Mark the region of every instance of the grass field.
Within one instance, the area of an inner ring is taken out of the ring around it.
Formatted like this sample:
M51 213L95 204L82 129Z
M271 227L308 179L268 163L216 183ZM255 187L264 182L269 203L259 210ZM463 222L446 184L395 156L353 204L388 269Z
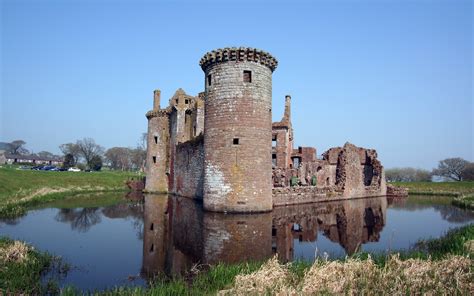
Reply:
M415 194L419 195L423 194L428 195L443 195L447 196L449 195L454 196L474 193L474 181L463 181L461 182L398 182L388 183L396 186L408 188L410 194Z
M399 182L389 183L396 186L408 188L409 195L419 195L442 196L449 196L453 197L451 203L458 207L474 210L474 181L463 181L459 182Z
M14 167L4 167L0 169L0 217L10 217L20 215L29 207L42 203L64 198L86 192L100 192L126 190L125 182L128 178L137 177L136 173L111 171L89 172L62 172L19 170Z

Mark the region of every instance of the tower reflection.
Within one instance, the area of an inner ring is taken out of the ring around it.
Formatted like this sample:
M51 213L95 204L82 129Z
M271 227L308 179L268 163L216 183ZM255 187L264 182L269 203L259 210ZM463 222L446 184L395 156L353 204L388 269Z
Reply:
M145 195L144 202L143 275L148 276L163 273L167 275L182 274L197 264L215 264L219 262L233 263L264 260L276 253L281 261L287 262L294 259L294 248L295 240L302 242L313 242L317 240L318 231L332 241L340 244L349 255L360 250L361 245L367 242L378 241L386 220L387 201L385 197L361 199L282 207L277 207L271 213L257 214L230 214L203 212L202 205L191 199L162 195Z

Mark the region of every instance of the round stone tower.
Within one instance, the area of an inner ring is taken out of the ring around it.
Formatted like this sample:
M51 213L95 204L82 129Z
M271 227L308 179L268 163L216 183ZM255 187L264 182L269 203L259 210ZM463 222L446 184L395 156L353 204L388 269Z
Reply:
M169 154L168 150L169 144L169 118L166 109L160 109L160 90L154 90L154 104L153 109L145 114L148 120L147 146L146 175L145 192L168 192L168 177L166 173L168 172Z
M272 124L271 110L272 106L272 74L277 66L277 60L268 53L257 49L243 47L218 49L205 54L200 61L200 65L205 74L205 86L204 179L203 201L205 210L221 212L260 212L272 210L272 186L271 182L272 166L271 154Z

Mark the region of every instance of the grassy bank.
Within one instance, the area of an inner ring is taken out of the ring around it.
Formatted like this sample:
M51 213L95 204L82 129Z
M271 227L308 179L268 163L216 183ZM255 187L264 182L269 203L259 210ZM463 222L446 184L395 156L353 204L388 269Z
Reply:
M360 254L341 260L319 260L312 264L305 262L295 262L281 265L275 258L263 263L221 264L211 267L209 271L202 271L192 275L192 280L185 278L177 278L170 280L158 279L148 288L117 288L109 291L94 293L96 295L261 295L355 294L384 295L431 294L469 294L474 288L474 280L472 270L472 262L474 235L474 225L472 224L461 228L449 231L446 235L438 239L432 239L418 242L412 250L389 256L379 255ZM62 291L63 295L76 295L81 293L71 287Z
M57 272L66 272L67 266L62 264L60 260L46 253L40 252L22 242L12 240L5 238L0 238L0 295L36 295L41 294L54 293L59 290L55 281L41 281L41 276L45 273L57 268Z
M454 205L463 208L474 210L474 194L468 194L466 195L462 195L455 198L454 199L452 203Z
M137 176L135 174L127 172L104 171L100 172L62 172L18 170L13 167L0 168L0 217L12 217L20 215L29 207L42 203L60 199L80 193L89 192L99 192L125 190L125 182L128 178Z
M399 187L403 187L408 188L409 195L417 195L440 196L449 196L453 197L452 204L456 206L469 209L474 210L474 181L464 181L460 182L399 182L389 183Z
M463 181L461 182L398 182L388 183L396 186L408 188L409 194L420 195L434 195L453 196L464 195L474 193L474 181Z

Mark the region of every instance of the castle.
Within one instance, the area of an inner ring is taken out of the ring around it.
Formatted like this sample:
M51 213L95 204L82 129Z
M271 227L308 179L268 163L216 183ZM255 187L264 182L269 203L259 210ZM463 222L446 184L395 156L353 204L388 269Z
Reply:
M272 123L272 74L278 64L277 60L268 53L257 49L240 47L219 49L205 54L199 62L204 74L205 91L196 96L190 96L180 89L170 98L168 107L160 109L160 90L155 90L153 109L146 113L148 125L146 179L145 192L166 192L192 198L202 199L205 210L219 212L260 212L271 211L274 206L359 197L386 195L386 185L383 169L375 150L360 148L348 143L341 147L332 148L324 153L322 159L316 159L316 148L308 147L293 148L293 131L291 123L291 97L286 95L284 116L281 121Z

